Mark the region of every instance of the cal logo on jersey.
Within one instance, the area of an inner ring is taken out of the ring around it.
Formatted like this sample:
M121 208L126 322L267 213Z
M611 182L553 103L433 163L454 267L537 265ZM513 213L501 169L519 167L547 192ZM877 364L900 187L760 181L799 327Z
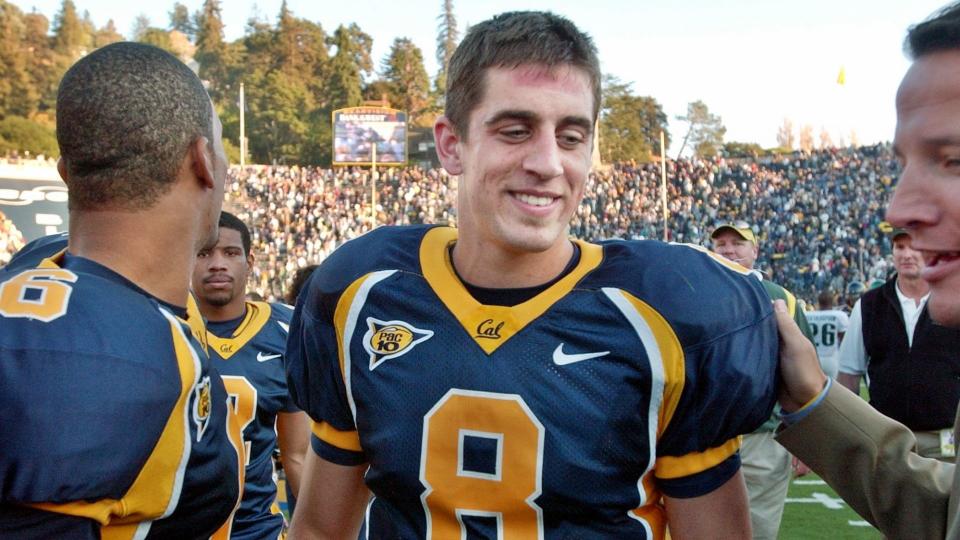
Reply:
M477 326L475 338L486 339L501 339L501 331L505 325L505 321L499 321L492 319L486 319Z
M192 414L197 430L197 443L201 440L203 434L207 426L212 407L211 398L211 384L209 376L205 376L194 388L194 398Z
M368 316L367 321L368 329L363 339L363 343L366 350L370 355L370 371L374 369L384 361L401 356L409 352L417 345L430 338L434 335L434 331L419 329L408 323L401 321L382 321Z

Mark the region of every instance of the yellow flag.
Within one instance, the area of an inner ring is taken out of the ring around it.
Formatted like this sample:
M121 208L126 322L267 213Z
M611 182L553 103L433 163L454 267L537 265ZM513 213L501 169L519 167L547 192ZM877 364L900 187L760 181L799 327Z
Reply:
M846 69L842 66L841 65L836 81L838 85L844 86L846 81L845 70Z

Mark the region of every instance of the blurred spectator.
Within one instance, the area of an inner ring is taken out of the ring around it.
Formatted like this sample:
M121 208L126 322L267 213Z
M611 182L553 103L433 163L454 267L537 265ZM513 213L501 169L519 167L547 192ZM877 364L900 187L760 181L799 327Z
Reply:
M925 264L921 253L913 248L910 234L904 229L895 229L890 236L894 244L894 263L897 274L880 287L867 291L855 305L849 319L848 333L839 350L840 373L836 380L855 393L859 393L861 378L866 378L870 402L876 410L908 427L915 433L917 454L954 463L953 429L960 392L960 380L956 375L960 370L960 329L939 326L932 321L926 308L931 286L920 277Z
M8 219L4 213L0 210L0 266L6 265L14 254L25 244L24 239L21 233L10 219Z
M251 227L254 252L260 253L251 277L250 289L273 301L282 299L285 287L299 269L320 262L339 245L370 230L373 222L370 203L371 187L371 170L357 168L323 169L292 166L288 167L253 167L232 169L227 182L227 206ZM453 205L456 195L456 180L441 170L426 170L418 168L387 168L376 174L376 225L393 225L427 223L455 224Z

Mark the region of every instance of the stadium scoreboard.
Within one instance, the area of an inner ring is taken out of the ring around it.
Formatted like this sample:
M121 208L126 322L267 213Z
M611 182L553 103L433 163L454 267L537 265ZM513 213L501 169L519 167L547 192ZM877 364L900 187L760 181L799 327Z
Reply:
M407 160L407 112L390 108L365 106L340 109L332 112L333 132L333 166L404 166Z

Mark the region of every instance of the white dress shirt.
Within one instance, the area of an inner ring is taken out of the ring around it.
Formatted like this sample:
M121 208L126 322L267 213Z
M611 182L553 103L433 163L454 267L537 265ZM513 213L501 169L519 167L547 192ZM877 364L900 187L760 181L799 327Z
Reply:
M840 346L839 359L839 372L854 375L866 375L869 360L863 340L861 303L858 299L850 315L847 332ZM895 288L900 304L903 316L904 327L908 340L908 345L912 347L912 343L916 326L923 308L929 296L929 292L920 299L919 303L903 294L898 283Z

